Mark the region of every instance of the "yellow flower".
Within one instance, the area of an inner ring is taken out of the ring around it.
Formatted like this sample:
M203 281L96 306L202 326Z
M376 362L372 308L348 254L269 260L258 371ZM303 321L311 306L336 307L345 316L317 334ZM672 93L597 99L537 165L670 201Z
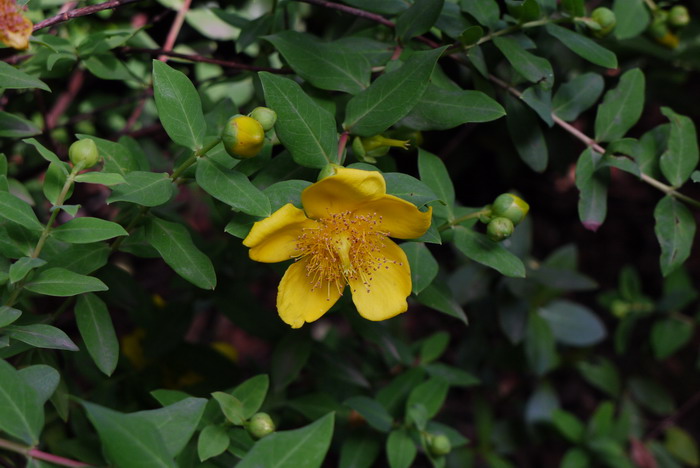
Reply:
M406 300L412 289L409 265L405 253L389 237L408 239L422 236L431 225L431 209L423 213L411 203L386 193L386 185L383 176L378 172L338 167L333 174L306 188L301 195L304 211L288 203L266 219L256 222L242 244L250 248L250 258L257 261L271 263L294 259L294 263L288 268L278 287L277 307L281 318L295 329L318 319L342 296L346 284L351 287L353 302L362 316L373 321L385 320L407 310Z
M15 0L0 0L0 41L9 47L17 49L26 49L29 44L29 38L33 30L33 26L32 22L21 14L21 8L17 5Z

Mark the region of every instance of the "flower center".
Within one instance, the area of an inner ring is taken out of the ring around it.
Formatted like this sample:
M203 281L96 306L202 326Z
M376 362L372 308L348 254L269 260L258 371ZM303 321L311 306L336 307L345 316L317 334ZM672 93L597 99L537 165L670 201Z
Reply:
M384 244L384 240L390 233L379 230L382 218L376 214L360 215L348 211L328 215L318 220L318 227L305 229L298 238L296 247L298 252L297 259L307 258L306 271L312 291L323 286L328 287L328 297L332 284L340 294L349 280L360 280L369 291L373 273L390 261L380 254Z

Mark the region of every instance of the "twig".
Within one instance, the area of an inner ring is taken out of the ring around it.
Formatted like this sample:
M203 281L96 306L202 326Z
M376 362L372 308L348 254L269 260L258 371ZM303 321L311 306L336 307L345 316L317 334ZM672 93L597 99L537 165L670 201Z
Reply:
M379 15L359 9L329 1L323 0L296 0L303 2L337 10L359 17L371 20L384 25L390 28L395 28L395 24L389 20Z
M700 390L692 396L675 412L664 419L643 438L648 441L652 440L659 436L663 430L674 424L689 411L700 402Z
M50 111L47 113L45 123L45 130L49 131L56 127L58 119L64 114L66 110L74 101L76 96L82 87L84 80L84 70L81 68L76 68L69 80L67 90L60 94Z
M4 439L0 439L0 448L20 454L26 457L32 458L45 461L70 468L85 468L95 466L89 464L47 453L34 448L15 443Z
M69 20L75 18L90 15L104 10L116 8L123 5L136 2L141 0L111 0L100 4L89 6L65 12L44 20L34 25L33 32L36 32L40 30Z
M166 55L195 62L210 63L219 65L223 67L251 71L266 71L271 73L284 74L289 74L294 72L289 69L281 69L269 67L265 67L257 66L231 61L216 59L194 54L185 54L159 49L138 48L130 47L123 47L118 50L124 53L143 53L151 55Z
M163 47L163 50L168 52L172 50L184 22L186 14L190 8L191 0L184 0L182 6L179 10L172 24ZM168 56L164 53L158 56L158 61L167 62Z

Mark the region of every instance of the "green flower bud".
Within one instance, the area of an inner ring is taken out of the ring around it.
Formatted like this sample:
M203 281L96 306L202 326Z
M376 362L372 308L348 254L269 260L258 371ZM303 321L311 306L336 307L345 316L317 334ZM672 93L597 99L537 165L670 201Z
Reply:
M594 31L594 35L597 37L603 37L608 35L614 28L616 24L616 17L613 11L605 7L597 7L591 14L591 19L600 26L600 30Z
M359 137L355 137L352 142L351 149L352 147L353 152L358 159L362 160L366 155L366 151L363 145L362 144L362 139Z
M479 221L484 224L488 224L493 218L492 211L492 206L490 205L486 205L488 206L484 207L484 212L479 215Z
M514 230L514 225L512 221L508 218L502 217L495 217L488 223L487 228L487 236L495 242L499 242L511 236Z
M331 163L325 166L319 173L317 180L318 181L325 178L336 174L338 168L344 167L337 164Z
M529 205L519 197L512 194L506 193L498 196L494 201L492 208L493 217L504 217L510 219L514 225L519 224L525 217L529 210Z
M89 138L88 138L74 142L69 149L69 159L76 166L80 164L83 168L88 168L92 167L99 162L100 158L98 149L94 141Z
M432 455L437 457L446 455L451 452L451 443L448 437L442 434L434 435L430 434L427 438L428 449Z
M277 119L277 115L276 112L269 108L265 107L257 107L248 115L252 118L258 121L262 126L265 132L270 131L274 126Z
M225 149L229 155L237 159L245 159L255 157L261 150L264 143L265 132L260 122L250 117L240 115L236 115L227 122L222 133L222 139Z
M274 432L275 432L275 426L269 414L262 412L260 412L253 415L246 426L247 430L252 437L256 439L260 439Z
M678 28L686 26L690 21L690 16L688 11L686 7L682 5L676 5L669 10L668 18L669 24L674 27Z
M669 15L667 11L663 10L658 10L654 13L654 17L650 26L648 27L647 32L656 42L670 49L674 49L678 47L680 41L677 35L672 32L669 27Z

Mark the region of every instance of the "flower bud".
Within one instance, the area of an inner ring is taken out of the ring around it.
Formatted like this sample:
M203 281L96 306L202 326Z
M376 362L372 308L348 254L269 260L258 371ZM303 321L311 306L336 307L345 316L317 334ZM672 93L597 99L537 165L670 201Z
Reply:
M594 31L594 35L597 37L604 37L608 35L614 28L616 24L616 17L613 11L605 7L597 7L591 14L591 19L600 26L600 30Z
M260 122L250 117L240 115L236 115L227 122L222 133L222 139L225 149L229 155L237 159L245 159L255 157L261 150L264 143L265 132Z
M515 225L519 224L525 217L529 210L529 205L519 197L512 194L506 193L498 196L494 201L492 205L492 213L494 217L504 217L509 219Z
M247 430L252 437L256 439L260 439L274 432L275 432L275 426L269 414L262 412L260 412L253 415L246 426Z
M678 28L686 26L690 21L690 16L688 11L686 7L682 5L676 5L670 9L668 16L668 21L671 26Z
M265 132L269 131L273 128L275 124L277 119L277 115L275 111L267 107L257 107L248 115L252 118L258 121L261 125Z
M81 165L83 169L92 167L99 162L100 158L98 149L94 141L90 138L86 138L72 143L69 149L69 160L76 166Z
M433 435L429 434L427 438L427 443L428 449L432 455L437 457L442 456L449 454L452 448L451 443L448 437L442 434Z
M494 217L487 225L487 236L495 242L499 242L511 236L514 230L514 225L512 221L508 218L502 217Z
M657 10L654 14L654 18L650 26L648 27L647 32L656 42L670 49L674 49L678 47L680 41L677 35L672 32L669 27L669 13L664 10Z
M329 163L321 170L317 178L317 181L336 174L338 168L342 168L344 166L337 165L339 164Z

